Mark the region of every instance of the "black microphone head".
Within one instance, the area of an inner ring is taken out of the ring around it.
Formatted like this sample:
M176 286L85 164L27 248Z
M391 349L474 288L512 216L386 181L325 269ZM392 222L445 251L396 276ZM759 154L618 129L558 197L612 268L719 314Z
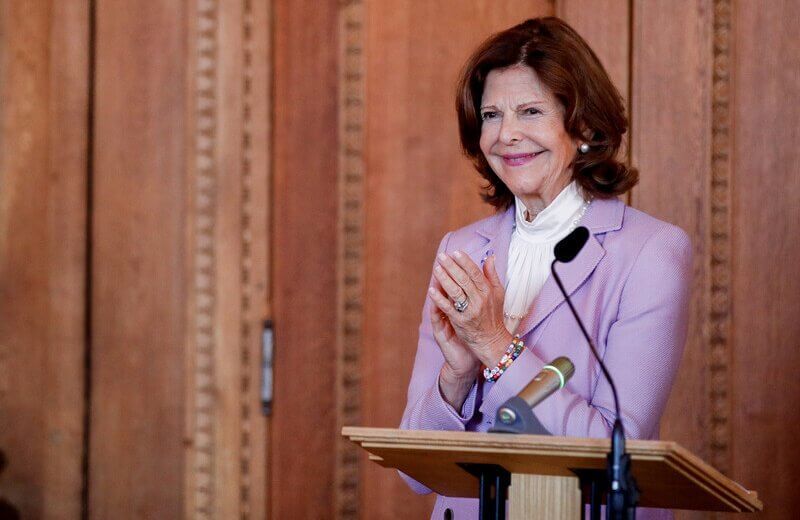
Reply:
M565 263L571 262L578 254L589 238L589 230L583 226L579 226L568 235L556 244L554 249L555 259L560 262Z

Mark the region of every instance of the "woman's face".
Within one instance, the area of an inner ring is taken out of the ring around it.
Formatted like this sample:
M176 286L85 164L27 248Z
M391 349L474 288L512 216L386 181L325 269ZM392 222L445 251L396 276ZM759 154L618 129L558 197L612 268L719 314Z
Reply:
M578 144L566 131L563 123L564 109L558 101L540 81L532 68L520 64L510 68L492 70L488 75L485 82L480 111L482 122L480 147L492 169L513 194L522 199L529 210L540 209L549 204L571 180L571 166Z

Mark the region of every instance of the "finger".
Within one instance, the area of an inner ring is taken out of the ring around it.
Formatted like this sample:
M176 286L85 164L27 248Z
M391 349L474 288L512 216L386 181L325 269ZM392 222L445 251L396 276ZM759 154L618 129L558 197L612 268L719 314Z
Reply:
M450 330L452 328L446 315L435 305L431 305L429 314L434 337L438 340L446 340L451 333Z
M430 287L428 291L430 297L435 306L448 318L453 319L457 317L458 313L453 306L452 302L439 291L432 287Z
M504 289L502 281L500 279L496 269L496 259L495 255L491 255L484 263L483 270L486 277L490 284L495 287Z
M438 263L447 273L454 282L457 283L468 297L475 298L478 296L478 290L468 274L449 256L444 253L442 253L437 256Z
M437 305L434 304L430 305L429 314L434 330L438 327L442 327L443 323L447 321L446 315L439 309Z
M461 286L455 281L451 277L444 269L441 265L436 265L434 268L434 277L441 287L445 295L453 301L460 301L468 296Z
M479 291L483 292L487 292L488 288L488 282L482 271L469 256L461 251L456 251L453 255L454 260L464 271Z

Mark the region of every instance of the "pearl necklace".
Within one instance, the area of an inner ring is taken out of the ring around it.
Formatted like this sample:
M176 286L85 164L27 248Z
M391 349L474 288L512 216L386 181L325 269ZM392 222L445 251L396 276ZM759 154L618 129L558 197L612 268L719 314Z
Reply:
M593 199L590 198L584 202L578 214L572 222L565 236L567 235L576 229L587 211ZM509 313L504 311L503 316L508 319L519 320L523 319L526 315L517 315Z

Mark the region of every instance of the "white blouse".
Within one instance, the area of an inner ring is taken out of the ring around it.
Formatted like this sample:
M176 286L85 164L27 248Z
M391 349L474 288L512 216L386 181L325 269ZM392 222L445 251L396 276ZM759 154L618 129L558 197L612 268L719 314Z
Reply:
M507 282L504 309L506 328L513 334L523 317L527 315L531 305L550 274L550 265L554 258L554 247L556 243L570 233L577 225L588 207L588 202L584 198L577 184L573 181L544 209L530 222L525 219L526 208L520 198L515 198L516 225L510 242L507 273Z

